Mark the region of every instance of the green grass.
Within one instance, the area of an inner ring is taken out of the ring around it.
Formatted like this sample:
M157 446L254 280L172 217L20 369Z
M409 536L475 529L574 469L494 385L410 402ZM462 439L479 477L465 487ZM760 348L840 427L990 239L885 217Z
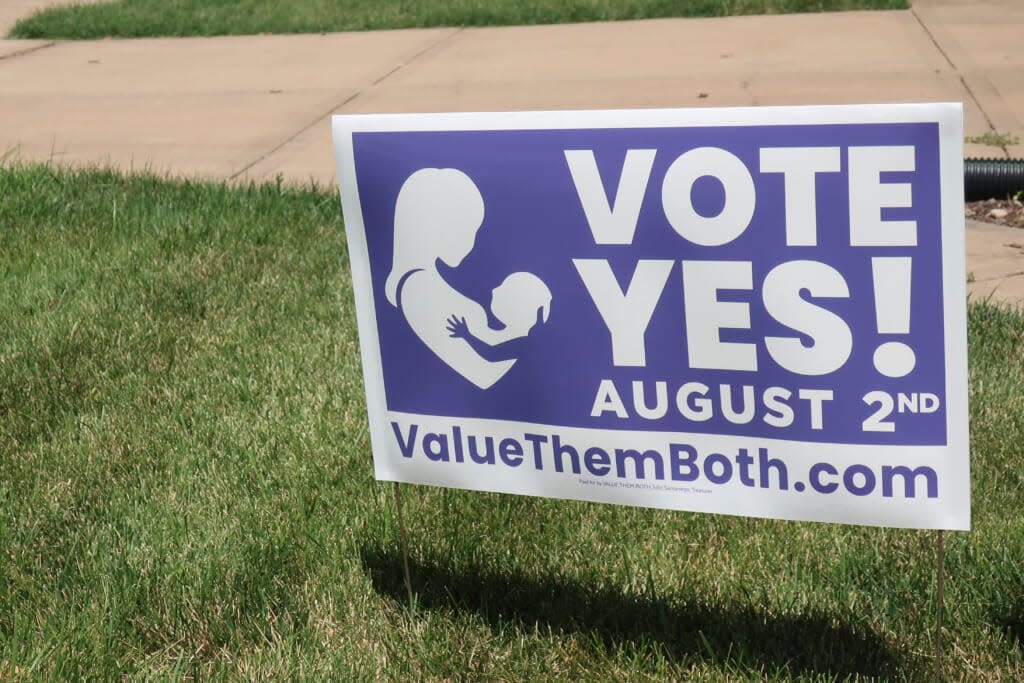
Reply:
M1000 147L1014 146L1020 143L1020 137L1013 134L1005 132L991 131L986 131L983 135L969 136L964 139L966 143L979 144Z
M287 3L276 0L121 0L97 5L63 7L46 10L18 22L10 35L18 38L91 39L107 37L204 36L270 33L308 33L417 27L540 24L673 17L777 13L863 9L906 9L907 0L295 0Z
M390 486L373 482L347 260L336 194L266 185L239 188L24 166L0 172L0 642L0 679L50 680L175 679L287 680L458 679L521 680L921 680L931 675L933 582L930 534L912 531L766 521L404 486L417 605L411 616L406 606ZM969 315L975 531L947 536L946 651L947 679L1020 680L1024 675L1024 516L1021 509L1024 444L1024 319L1021 315L979 301Z

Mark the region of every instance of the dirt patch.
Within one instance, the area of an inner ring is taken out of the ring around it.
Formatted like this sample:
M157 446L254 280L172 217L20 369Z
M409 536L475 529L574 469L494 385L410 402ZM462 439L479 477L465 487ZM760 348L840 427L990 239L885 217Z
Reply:
M1019 199L1007 199L1001 200L990 199L982 201L970 202L965 204L965 218L991 223L1024 229L1024 203Z

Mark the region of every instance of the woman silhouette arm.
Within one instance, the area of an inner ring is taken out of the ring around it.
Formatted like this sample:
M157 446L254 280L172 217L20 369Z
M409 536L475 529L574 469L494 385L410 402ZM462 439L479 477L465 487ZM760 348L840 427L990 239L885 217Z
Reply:
M489 360L464 339L452 337L446 327L446 319L453 314L466 321L468 327L478 329L486 325L486 313L480 305L453 289L433 271L421 270L411 276L403 285L401 292L401 311L413 331L428 348L463 377L482 389L488 388L501 378L515 363L515 359Z

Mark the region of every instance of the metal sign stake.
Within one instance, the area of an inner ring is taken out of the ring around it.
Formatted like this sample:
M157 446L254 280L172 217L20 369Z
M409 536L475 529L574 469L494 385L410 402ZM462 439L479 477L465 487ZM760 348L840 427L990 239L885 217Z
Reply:
M942 636L944 593L944 531L940 529L937 533L936 546L936 611L935 634L935 679L937 683L942 681Z
M400 486L399 482L394 481L394 493L400 537L403 562L404 578L408 596L410 613L412 611L414 602L409 566L407 537L401 503Z

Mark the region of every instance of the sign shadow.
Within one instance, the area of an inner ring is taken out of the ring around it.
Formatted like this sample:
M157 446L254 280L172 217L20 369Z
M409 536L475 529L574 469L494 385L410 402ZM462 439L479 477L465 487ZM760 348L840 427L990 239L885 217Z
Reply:
M672 660L686 665L701 661L730 672L746 671L754 677L773 672L843 679L857 675L885 680L903 678L918 667L894 653L884 637L862 626L855 629L830 612L777 616L753 606L721 604L677 590L672 597L632 595L555 575L524 576L515 572L501 573L482 567L460 563L457 567L443 557L409 557L412 586L420 609L467 613L480 617L493 628L506 628L509 622L521 624L531 631L539 623L560 634L584 634L595 637L579 639L580 643L599 642L613 651L619 645L654 643ZM407 601L400 551L366 546L361 551L362 564L378 593L404 605Z
M1024 604L1015 604L1009 610L1005 610L994 615L993 622L1002 629L1010 641L1014 643L1018 649L1024 651Z

